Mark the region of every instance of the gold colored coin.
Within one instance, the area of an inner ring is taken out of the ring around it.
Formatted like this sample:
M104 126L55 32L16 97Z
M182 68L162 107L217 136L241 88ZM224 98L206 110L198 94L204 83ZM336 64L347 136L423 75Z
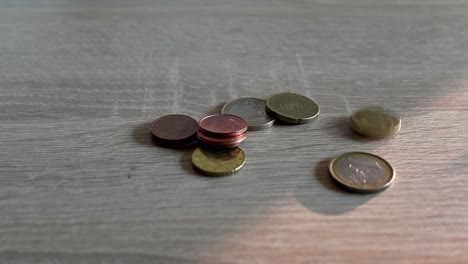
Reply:
M382 158L376 155L364 152L350 152L341 155L335 158L330 162L329 171L332 178L339 184L350 191L366 193L382 191L388 187L393 183L395 176L395 172L389 162Z
M270 96L266 101L266 111L273 117L279 120L289 123L306 123L311 121L317 117L319 113L319 108L317 104L312 100L304 96L298 94L285 92L283 93L277 93Z
M236 148L224 150L212 150L201 148L197 148L192 155L192 162L195 168L205 174L209 176L226 176L234 174L238 171L244 166L245 162L245 157L244 153L240 148Z
M401 120L400 116L391 110L385 108L374 106L376 107L370 107L358 110L353 113L351 117L351 127L356 133L366 137L377 139L393 137L400 131L401 127Z

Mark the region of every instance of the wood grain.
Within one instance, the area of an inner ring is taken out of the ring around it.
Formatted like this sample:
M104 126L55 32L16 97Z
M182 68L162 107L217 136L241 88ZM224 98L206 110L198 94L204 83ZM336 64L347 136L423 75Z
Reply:
M468 263L468 15L468 3L462 0L426 1L315 0L311 1L254 0L110 1L21 1L0 2L0 263ZM250 133L242 147L248 157L246 167L233 177L203 178L192 169L191 150L178 151L158 147L151 143L148 133L149 122L161 115L172 113L188 114L196 118L218 111L225 102L241 97L253 96L262 98L279 91L297 92L313 98L321 107L321 116L311 124L292 126L275 126L268 130ZM380 194L360 195L347 193L334 186L327 174L327 162L339 153L360 150L378 154L390 161L397 171L397 180L391 188ZM368 141L357 138L349 130L348 117L353 110L366 105L382 105L401 113L403 120L402 132L392 140Z

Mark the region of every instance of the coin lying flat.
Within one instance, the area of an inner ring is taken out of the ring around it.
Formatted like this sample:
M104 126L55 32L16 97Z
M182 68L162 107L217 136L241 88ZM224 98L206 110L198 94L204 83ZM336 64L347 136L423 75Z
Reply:
M221 114L213 114L215 115L210 115L202 118L199 122L199 128L203 133L207 135L211 135L217 137L224 137L235 136L244 133L247 129L247 122L242 118L238 116L233 115Z
M211 176L226 176L234 174L238 171L244 166L245 162L245 157L244 153L240 148L236 148L223 150L210 150L201 148L197 148L192 155L192 162L194 167L206 175Z
M216 149L231 148L239 146L246 138L247 137L247 133L245 132L241 134L236 136L226 137L213 137L209 135L205 135L202 131L199 130L197 134L199 140L211 149Z
M393 183L395 176L395 172L391 165L384 159L376 155L364 152L349 152L336 157L330 162L329 169L330 175L336 182L350 191L367 193L380 191L385 189Z
M239 116L246 120L248 124L248 131L255 131L265 129L270 127L274 124L274 119L266 113L265 107L266 101L262 99L254 98L239 98L224 105L220 112L223 114L227 114Z
M312 100L304 96L297 94L284 92L286 93L277 93L270 96L266 101L266 111L273 117L282 121L289 123L306 123L311 121L317 117L319 113L319 108L317 104Z
M353 113L351 117L351 126L352 130L361 135L366 137L378 139L383 138L393 137L400 131L401 127L401 119L399 115L391 110L381 107L375 106L358 110Z
M169 147L180 148L187 147L196 144L198 140L196 135L198 128L198 122L194 119L185 115L181 115L176 114L172 115L168 115L160 117L152 122L150 129L154 140L161 144Z

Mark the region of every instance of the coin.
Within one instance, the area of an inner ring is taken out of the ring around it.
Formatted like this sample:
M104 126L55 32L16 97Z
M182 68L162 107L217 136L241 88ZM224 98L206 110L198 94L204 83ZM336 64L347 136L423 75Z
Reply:
M319 112L319 108L317 104L312 100L304 96L298 94L285 92L283 93L277 93L270 96L266 101L266 111L273 117L282 121L289 123L303 123L310 122L318 116Z
M266 101L262 99L254 98L239 98L224 105L221 111L222 114L228 114L235 115L241 117L247 121L249 131L255 131L265 129L270 127L274 124L274 119L266 113L265 107Z
M383 138L393 137L400 131L401 127L401 119L399 115L391 110L382 107L374 106L355 111L351 117L351 126L352 130L361 135L366 137L378 139Z
M207 135L211 135L217 137L222 137L235 136L244 133L247 129L247 122L242 118L237 116L224 114L213 114L215 115L210 115L203 118L199 121L199 128L203 133Z
M245 156L243 151L239 148L230 149L222 150L210 150L202 148L197 148L192 155L192 162L195 168L202 172L204 174L210 176L226 176L234 174L238 171L244 166L245 162Z
M152 122L150 129L154 140L163 145L171 147L184 147L192 145L197 142L197 138L196 134L198 129L198 122L194 119L188 116L184 115L173 114L160 117Z
M157 141L158 144L162 146L171 148L176 149L184 149L188 148L195 147L199 142L198 138L195 138L191 140L186 142L176 143L169 143L167 142Z
M376 155L364 152L351 152L340 155L332 160L329 165L329 171L331 176L336 182L350 191L366 193L377 192L385 189L393 183L395 176L395 172L389 162Z
M231 148L239 146L246 138L247 133L245 132L239 135L228 137L213 137L209 135L205 135L202 131L199 130L197 134L200 141L201 141L212 148Z

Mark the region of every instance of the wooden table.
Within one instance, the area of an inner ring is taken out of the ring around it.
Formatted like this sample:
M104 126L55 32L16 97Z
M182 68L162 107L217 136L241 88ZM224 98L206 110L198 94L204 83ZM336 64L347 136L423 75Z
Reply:
M0 263L426 263L468 263L468 3L463 0L419 0L409 1L333 0L329 1L237 0L123 1L42 1L25 0L0 3ZM224 103L237 98L250 96L264 98L279 91L293 91L313 98L321 107L321 116L311 124L292 126L275 126L268 130L250 133L242 147L248 158L245 168L234 176L218 178L201 177L191 166L191 150L175 150L158 147L151 142L148 132L149 123L157 117L171 113L188 114L198 119L209 113L216 113ZM330 158L348 151L368 151L382 156L394 165L398 177L391 188L379 194L361 195L348 193L335 186L328 176L327 169ZM370 105L381 105L400 112L403 121L402 132L395 139L379 141L361 140L350 132L348 118L353 110Z

